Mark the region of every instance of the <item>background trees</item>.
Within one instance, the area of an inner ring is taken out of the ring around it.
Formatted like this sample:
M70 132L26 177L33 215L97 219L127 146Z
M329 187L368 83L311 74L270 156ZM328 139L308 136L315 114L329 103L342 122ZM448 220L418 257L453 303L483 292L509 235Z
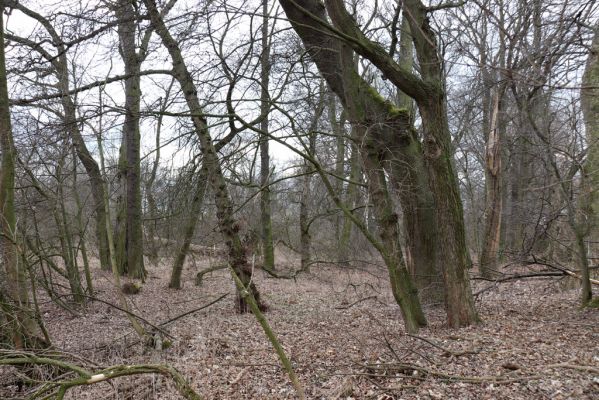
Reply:
M198 3L145 1L71 2L50 6L4 0L9 16L0 67L2 162L0 187L3 269L0 281L4 320L12 324L14 347L27 347L28 337L44 334L32 300L40 292L65 309L77 308L94 296L94 285L104 268L141 282L164 262L171 268L169 288L185 288L184 268L195 268L196 255L214 257L214 269L231 266L241 282L238 310L246 312L250 293L265 311L254 277L260 268L275 278L293 278L332 264L344 271L375 265L384 267L407 331L413 333L427 325L425 305L442 302L451 328L479 322L470 278L502 279L513 263L543 265L580 280L583 305L591 301L597 237L597 4L583 0L569 2L477 0L463 4L433 4L416 0L372 2L333 0L227 1Z

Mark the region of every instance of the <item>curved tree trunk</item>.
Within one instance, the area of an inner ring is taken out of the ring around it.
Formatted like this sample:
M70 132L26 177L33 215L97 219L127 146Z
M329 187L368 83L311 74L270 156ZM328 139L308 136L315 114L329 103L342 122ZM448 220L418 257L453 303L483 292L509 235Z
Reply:
M284 10L331 90L339 96L348 114L348 120L352 122L352 129L355 135L353 139L359 149L363 164L364 172L368 178L368 190L373 203L381 241L378 248L387 266L394 296L402 311L406 329L413 332L427 323L418 296L418 292L406 267L402 252L399 246L400 242L397 220L384 171L389 144L396 144L400 147L406 146L405 134L410 128L410 118L406 110L399 109L383 99L374 89L360 77L354 66L354 53L347 45L321 32L321 23L316 21L314 17L322 21L328 20L321 4L316 1L304 1L301 7L292 0L280 0ZM398 162L406 161L399 158Z
M150 16L152 25L161 39L163 44L170 54L173 64L174 75L180 85L188 107L192 115L192 119L204 158L204 162L208 172L208 178L214 194L219 226L229 252L229 262L246 289L252 293L260 308L264 310L266 306L261 302L259 293L255 285L251 280L252 270L247 261L246 252L239 235L239 226L233 215L233 204L230 197L217 153L209 132L207 121L197 95L197 89L188 70L177 42L171 35L157 9L155 0L144 0ZM238 310L243 313L249 311L248 306L243 296L238 295Z

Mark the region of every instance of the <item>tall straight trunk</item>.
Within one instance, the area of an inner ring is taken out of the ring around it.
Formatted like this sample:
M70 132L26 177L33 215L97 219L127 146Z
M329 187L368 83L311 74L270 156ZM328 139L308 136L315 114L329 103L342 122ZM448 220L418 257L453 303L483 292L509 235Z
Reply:
M152 218L147 227L147 239L146 243L149 250L150 257L153 262L157 262L160 240L156 238L156 223L158 215L158 209L154 195L153 188L160 162L161 146L161 135L163 116L167 109L172 88L176 80L171 79L171 82L166 92L160 108L160 113L157 119L157 123L155 141L155 156L151 172L145 186L146 198L148 205L149 214Z
M191 205L191 210L186 219L186 224L184 228L184 232L181 245L177 252L174 264L172 268L169 286L171 288L179 289L182 287L181 282L181 276L185 260L188 254L200 213L203 205L208 177L208 171L205 163L201 168L196 189Z
M16 230L16 219L14 202L15 188L15 164L16 154L11 127L4 45L4 1L0 0L0 255L2 263L0 270L0 310L2 317L0 321L7 329L2 329L2 335L6 334L6 339L10 341L10 345L17 349L32 348L38 348L44 346L44 342L38 334L33 310L29 300L29 287L26 268L19 262L20 258L18 252Z
M588 238L593 245L589 246L593 256L597 257L599 238L599 88L599 23L595 27L594 36L586 64L582 82L581 103L583 113L587 147L587 157L583 166L584 181L582 200L582 210L586 212L589 223L589 231ZM591 291L590 282L586 278L583 282L583 302Z
M125 169L125 250L125 256L121 261L124 265L120 268L131 277L144 280L146 275L143 257L143 239L141 193L140 142L140 101L141 97L140 78L140 72L142 57L138 54L136 46L136 13L132 3L126 0L120 0L115 7L115 13L120 22L118 28L120 52L125 66L125 72L128 77L125 80L125 117L123 126Z
M357 183L360 179L361 171L358 150L354 143L350 141L350 156L349 160L350 168L349 178L350 182L347 183L347 189L345 193L345 202L348 206L349 210L353 213L355 208L358 203L359 193ZM344 215L342 228L339 240L339 255L338 259L340 263L349 264L349 246L351 239L352 228L353 224L351 219L346 215ZM353 132L351 137L355 136Z
M313 172L309 162L305 160L303 169L302 186L300 197L300 211L299 218L301 271L310 272L311 253L312 241L310 231L310 211L309 204L312 194L311 188L312 172ZM311 128L308 133L309 139L308 151L311 157L314 157L316 141L316 135L314 131L318 120L319 111L316 111Z
M335 183L336 181L335 190L341 195L344 190L344 183L342 179L345 173L345 136L344 132L345 116L342 112L340 118L337 117L336 94L328 92L328 111L329 123L333 134L335 138L336 149L335 156ZM337 252L336 256L339 263L345 263L347 258L346 250L342 244L343 217L340 213L335 216L334 224L335 230L335 238L337 242Z
M83 219L83 207L79 193L77 189L78 180L77 173L78 166L76 153L73 148L72 160L73 164L72 176L73 174L73 194L77 208L76 221L76 225L78 241L79 242L76 248L75 258L77 258L78 253L80 250L83 263L84 274L86 281L86 286L87 294L93 296L94 294L93 284L89 262L86 243L85 242L85 225Z
M262 0L262 11L263 15L261 32L262 36L261 40L262 50L260 59L261 71L261 115L265 117L261 121L260 128L261 132L259 141L260 153L260 202L263 264L264 268L274 270L275 266L271 212L270 167L269 142L268 134L269 128L269 120L268 115L270 107L269 85L270 69L270 50L269 35L268 12L268 0Z
M246 252L239 235L239 225L234 217L233 206L229 193L218 155L209 132L207 121L197 95L198 91L188 70L177 43L170 33L157 9L155 0L144 0L151 19L151 23L171 56L174 75L180 85L190 112L207 170L210 184L213 191L219 227L229 253L229 263L245 287L255 298L260 308L267 308L260 300L260 295L252 279L252 267L247 263ZM248 311L248 306L243 296L238 294L238 310L243 313Z
M54 213L59 233L59 238L61 245L61 250L66 269L69 285L71 290L71 294L75 303L83 303L85 299L83 296L83 292L81 284L80 276L76 259L76 253L73 244L73 237L70 228L71 223L68 219L65 204L64 190L63 188L64 184L62 175L63 165L65 161L63 157L59 162L56 169L56 176L58 183L58 194L56 207L59 207Z
M503 93L499 87L493 97L490 118L488 124L483 124L483 129L487 129L486 133L485 168L485 187L486 191L483 242L479 262L481 275L488 278L497 275L497 265L501 234L501 224L503 200L502 188L503 188L501 172L502 172L501 137L503 124L499 123ZM491 103L485 101L483 107L490 107ZM483 109L483 113L487 113L487 109Z

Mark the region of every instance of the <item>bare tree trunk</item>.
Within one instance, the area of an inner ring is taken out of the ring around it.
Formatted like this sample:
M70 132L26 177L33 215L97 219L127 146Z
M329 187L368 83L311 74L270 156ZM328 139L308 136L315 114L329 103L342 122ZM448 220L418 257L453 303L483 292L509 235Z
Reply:
M344 124L345 126L345 112L341 112L339 119L337 116L337 95L333 92L328 92L328 115L332 133L335 137L336 148L335 159L336 191L341 195L344 191L344 183L342 179L345 175L345 163L346 143ZM335 236L337 243L337 262L343 264L347 264L347 249L344 243L343 232L343 217L340 213L335 215L334 225L335 227Z
M24 39L12 36L13 40L20 42L38 52L50 63L56 71L58 82L58 89L61 94L61 102L64 112L65 129L71 137L76 151L89 177L92 193L94 200L96 233L101 269L110 269L108 244L106 234L106 211L102 200L104 196L104 181L97 163L91 154L86 145L77 123L76 107L72 97L69 93L70 86L69 81L69 71L66 46L58 33L48 20L39 14L29 9L20 3L11 3L11 6L16 8L28 16L38 21L47 31L52 38L58 55L54 56L46 51L35 43Z
M357 148L350 140L351 152L349 161L350 165L349 181L347 184L347 189L345 193L345 202L348 206L351 212L354 213L354 209L358 203L358 187L356 183L360 180L361 171L359 157L359 153ZM344 215L342 228L339 240L339 255L338 259L340 263L349 264L349 246L351 239L352 228L353 224L350 218L346 215Z
M259 141L260 153L260 209L261 215L263 267L270 270L275 270L275 264L271 215L271 211L270 170L269 140L268 136L269 126L269 120L268 116L270 107L269 82L270 72L270 52L268 14L268 0L262 0L262 14L263 12L261 35L262 52L260 57L261 75L261 115L265 117L261 122L260 128L261 132Z
M15 178L15 162L16 154L11 127L4 45L4 1L0 0L0 55L0 183L0 255L2 263L0 270L0 311L2 315L1 323L9 328L1 331L16 349L46 347L46 343L38 334L33 310L30 304L28 291L29 287L26 268L19 264L16 229L16 220L14 202Z
M155 181L160 161L161 142L160 144L163 116L163 114L167 109L172 88L176 80L171 79L171 83L166 91L165 95L160 107L160 114L157 119L157 123L155 141L155 157L150 175L147 180L145 187L146 196L149 214L153 219L148 223L146 244L149 249L150 257L154 263L157 261L159 248L159 240L156 240L156 222L158 215L158 210L153 192L154 188L153 186Z
M184 61L178 44L171 35L157 9L155 0L144 0L150 16L152 24L170 55L173 63L174 75L180 85L188 107L192 115L192 119L200 144L208 174L208 178L214 194L219 226L229 253L229 262L244 286L250 290L261 309L266 309L266 305L261 302L259 293L254 283L251 279L252 270L247 261L245 249L240 239L239 232L239 225L234 217L233 206L217 153L208 129L208 124L197 95L197 89ZM243 296L238 296L238 310L243 313L249 310Z
M121 0L115 7L115 13L120 22L118 28L120 52L124 63L127 77L125 81L125 118L123 126L125 165L126 190L125 195L125 220L126 232L125 239L126 247L123 269L130 277L145 280L146 272L144 265L143 252L142 209L141 203L140 132L140 105L141 93L139 72L144 55L137 52L136 43L136 12L131 1Z
M310 231L310 223L309 204L312 194L311 188L312 172L313 172L309 162L305 161L304 165L302 181L302 187L300 197L300 212L299 217L300 239L300 247L301 269L303 271L310 272L311 252L312 241ZM309 138L308 153L313 157L315 152L316 136L314 132L320 111L316 110L312 125L308 133Z
M320 23L315 21L314 16L326 22L325 11L317 1L305 1L300 9L295 2L287 0L279 0L283 7L295 30L299 35L329 86L340 98L348 114L348 120L352 122L355 135L353 139L359 148L365 173L368 178L368 187L378 225L381 242L376 245L387 266L394 296L402 311L406 329L413 332L426 323L412 278L408 272L401 251L397 219L388 190L384 171L389 143L403 142L404 133L410 126L407 112L396 108L390 102L386 101L367 83L361 78L354 66L354 54L351 49L338 40L322 34ZM374 240L367 230L362 233Z
M179 289L182 287L181 282L181 276L185 260L187 256L201 210L203 205L208 177L208 170L204 163L201 168L195 193L191 205L191 210L186 220L186 224L184 228L184 233L181 246L178 250L172 270L169 286L171 288Z
M581 96L581 102L585 125L586 137L588 147L586 160L583 166L584 183L582 201L583 199L582 210L586 212L589 226L589 238L592 243L599 243L599 88L599 23L595 28L595 34L588 58L583 77ZM588 263L587 259L587 268L581 271L583 277L582 284L582 294L581 298L583 305L592 299L592 290L589 278ZM594 245L590 248L596 251L598 246Z
M501 233L502 201L503 197L502 191L501 136L502 128L499 122L503 92L502 94L499 88L493 97L490 121L488 125L483 124L483 128L488 129L487 134L485 157L485 183L486 193L485 216L485 224L482 248L479 262L481 275L487 278L497 275L497 260L500 243ZM489 106L492 104L483 104L483 107ZM485 108L482 113L486 113Z

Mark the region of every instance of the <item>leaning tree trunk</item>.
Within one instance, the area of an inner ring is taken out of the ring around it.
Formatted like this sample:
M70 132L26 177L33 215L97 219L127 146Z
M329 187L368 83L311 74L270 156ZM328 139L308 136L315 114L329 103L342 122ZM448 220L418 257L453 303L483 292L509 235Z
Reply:
M288 0L279 0L298 35L299 35L330 89L338 95L345 107L356 134L353 139L360 150L365 174L368 178L369 194L373 201L379 229L380 242L375 245L386 263L395 298L401 308L406 329L413 332L426 323L417 294L417 290L407 269L399 246L400 240L396 222L398 216L394 213L387 186L386 177L384 172L388 143L396 143L400 146L405 142L403 138L410 125L407 111L399 109L383 99L378 92L361 78L354 66L354 53L350 48L337 39L322 33L321 22L314 20L327 21L325 11L317 1L305 1L300 8L295 2ZM370 240L375 238L360 228Z
M157 9L155 0L144 0L151 19L151 23L171 56L174 75L180 85L190 112L194 127L199 140L214 197L217 213L218 224L228 250L230 264L246 289L250 291L262 310L267 307L261 302L259 293L252 279L252 270L247 261L245 249L240 239L239 232L239 225L234 217L233 206L217 153L208 129L208 124L199 100L196 87L184 61L178 43L171 35ZM238 295L238 310L243 313L249 310L244 296Z

